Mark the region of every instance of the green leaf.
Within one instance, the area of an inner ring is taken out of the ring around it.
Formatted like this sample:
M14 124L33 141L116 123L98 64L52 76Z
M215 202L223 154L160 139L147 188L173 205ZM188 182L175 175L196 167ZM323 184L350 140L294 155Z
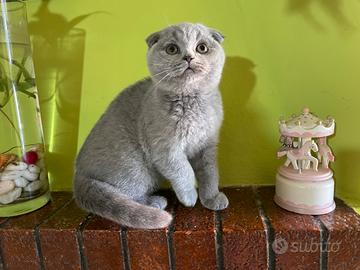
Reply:
M35 78L29 77L24 79L26 80L25 81L28 83L32 85L33 88L36 84L35 81Z
M36 95L33 93L26 90L32 88L36 85L33 83L25 82L21 82L16 85L16 91L19 91L29 96L29 97L36 98Z
M0 79L0 108L3 108L8 102L10 98L10 96L9 89L8 89L6 81L4 79Z

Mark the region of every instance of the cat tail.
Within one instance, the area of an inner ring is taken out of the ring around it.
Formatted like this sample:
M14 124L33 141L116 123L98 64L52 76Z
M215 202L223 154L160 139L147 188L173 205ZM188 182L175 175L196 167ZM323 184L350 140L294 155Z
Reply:
M74 194L77 204L82 208L90 212L128 227L148 229L155 229L167 227L172 220L172 215L163 210L141 204L136 202L129 197L121 193L119 189L105 182L83 176L77 174L74 183Z

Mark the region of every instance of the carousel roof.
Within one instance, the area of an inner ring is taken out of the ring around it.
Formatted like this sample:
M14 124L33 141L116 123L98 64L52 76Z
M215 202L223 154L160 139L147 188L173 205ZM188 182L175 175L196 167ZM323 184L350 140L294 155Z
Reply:
M324 120L320 119L319 117L314 114L310 112L309 108L304 108L300 115L292 115L291 119L285 120L283 119L279 121L280 134L292 137L324 137L329 136L333 134L335 129L335 122L333 118L329 116Z

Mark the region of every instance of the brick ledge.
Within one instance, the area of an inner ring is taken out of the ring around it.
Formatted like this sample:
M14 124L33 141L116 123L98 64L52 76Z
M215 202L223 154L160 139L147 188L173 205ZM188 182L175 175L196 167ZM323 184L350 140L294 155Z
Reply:
M218 212L207 210L199 204L190 209L184 207L174 200L174 195L168 191L164 193L169 199L168 211L172 212L175 218L170 227L162 230L138 230L125 228L108 220L87 213L77 207L70 192L52 192L53 201L40 210L19 217L7 218L0 218L0 269L41 269L156 269L314 269L360 269L360 216L340 200L336 199L337 209L331 214L320 216L307 216L294 214L280 208L273 203L274 187L234 187L223 189L230 199L230 205L228 209ZM271 244L275 241L278 245L273 249Z

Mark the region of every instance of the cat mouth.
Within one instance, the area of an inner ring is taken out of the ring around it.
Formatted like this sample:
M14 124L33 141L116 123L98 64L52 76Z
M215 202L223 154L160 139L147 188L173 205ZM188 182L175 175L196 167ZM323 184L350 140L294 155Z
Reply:
M185 67L181 70L179 72L176 77L180 78L184 79L182 78L187 78L187 79L193 76L193 75L198 72L196 72L196 68L190 66L190 65L185 68Z
M195 71L192 67L188 66L184 71L183 73L185 74L186 73L190 72L195 73Z

